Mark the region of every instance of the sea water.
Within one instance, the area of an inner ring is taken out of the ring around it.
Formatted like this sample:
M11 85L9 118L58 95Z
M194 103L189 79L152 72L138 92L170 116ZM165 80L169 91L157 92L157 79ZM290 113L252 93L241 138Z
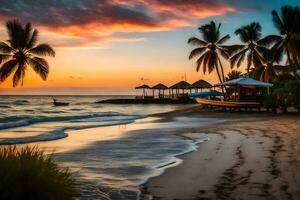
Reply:
M80 148L65 152L59 152L54 155L55 159L61 164L70 168L76 178L77 186L79 188L81 195L80 199L99 199L116 200L120 199L133 200L138 199L139 193L138 186L144 182L149 178L161 173L168 164L173 163L177 164L181 161L174 156L196 149L196 145L199 141L190 140L170 134L162 128L150 132L146 130L123 135L120 137L95 142ZM0 96L0 144L42 144L48 141L52 141L56 142L61 141L68 136L67 131L74 130L83 130L98 127L126 124L130 124L138 120L145 118L149 114L169 111L183 107L180 105L124 105L98 104L94 102L106 99L113 98L127 98L129 97L103 96ZM61 106L57 107L52 104L53 98L61 101L70 103L70 106ZM176 128L176 123L171 126ZM104 134L100 132L96 134Z

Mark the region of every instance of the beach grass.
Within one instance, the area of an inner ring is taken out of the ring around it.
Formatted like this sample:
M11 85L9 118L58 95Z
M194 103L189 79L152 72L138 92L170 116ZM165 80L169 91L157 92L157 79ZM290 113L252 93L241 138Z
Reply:
M59 167L53 160L52 156L46 155L38 147L24 147L18 148L15 146L1 146L0 151L0 199L45 199L43 200L52 199L73 199L77 194L74 184L75 182L71 174L68 169Z

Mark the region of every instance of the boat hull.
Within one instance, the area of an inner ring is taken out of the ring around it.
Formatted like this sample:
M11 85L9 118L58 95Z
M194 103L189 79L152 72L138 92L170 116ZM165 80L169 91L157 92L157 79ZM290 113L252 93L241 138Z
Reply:
M212 106L221 107L238 108L260 108L261 104L258 102L240 102L226 101L222 101L212 100L200 98L195 98L198 103L200 104Z

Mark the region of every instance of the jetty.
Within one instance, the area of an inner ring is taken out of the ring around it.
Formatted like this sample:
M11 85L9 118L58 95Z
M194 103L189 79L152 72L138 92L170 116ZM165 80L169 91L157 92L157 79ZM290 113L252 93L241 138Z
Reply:
M176 83L169 87L163 84L164 83L159 83L151 87L145 84L135 87L136 90L141 90L143 94L134 96L130 98L109 99L96 102L97 103L120 104L195 104L198 102L194 99L189 97L189 95L192 91L197 92L200 90L210 89L212 86L211 84L203 80L199 80L192 84L185 81L181 81Z

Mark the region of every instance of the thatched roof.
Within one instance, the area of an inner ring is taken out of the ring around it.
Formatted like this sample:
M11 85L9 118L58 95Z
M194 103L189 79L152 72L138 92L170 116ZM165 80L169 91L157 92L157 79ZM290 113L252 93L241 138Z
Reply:
M212 86L211 84L204 80L199 80L195 82L187 88L191 89L204 88L211 88Z
M216 86L233 86L238 85L243 86L247 86L264 87L269 87L274 85L272 83L264 82L253 79L249 77L241 77L236 79L231 80L215 85Z
M158 84L152 87L152 89L162 89L163 90L168 89L168 87L161 83Z
M151 87L147 85L144 84L144 85L139 86L134 89L151 89Z
M185 81L181 81L177 83L170 87L172 89L186 89L191 85Z

